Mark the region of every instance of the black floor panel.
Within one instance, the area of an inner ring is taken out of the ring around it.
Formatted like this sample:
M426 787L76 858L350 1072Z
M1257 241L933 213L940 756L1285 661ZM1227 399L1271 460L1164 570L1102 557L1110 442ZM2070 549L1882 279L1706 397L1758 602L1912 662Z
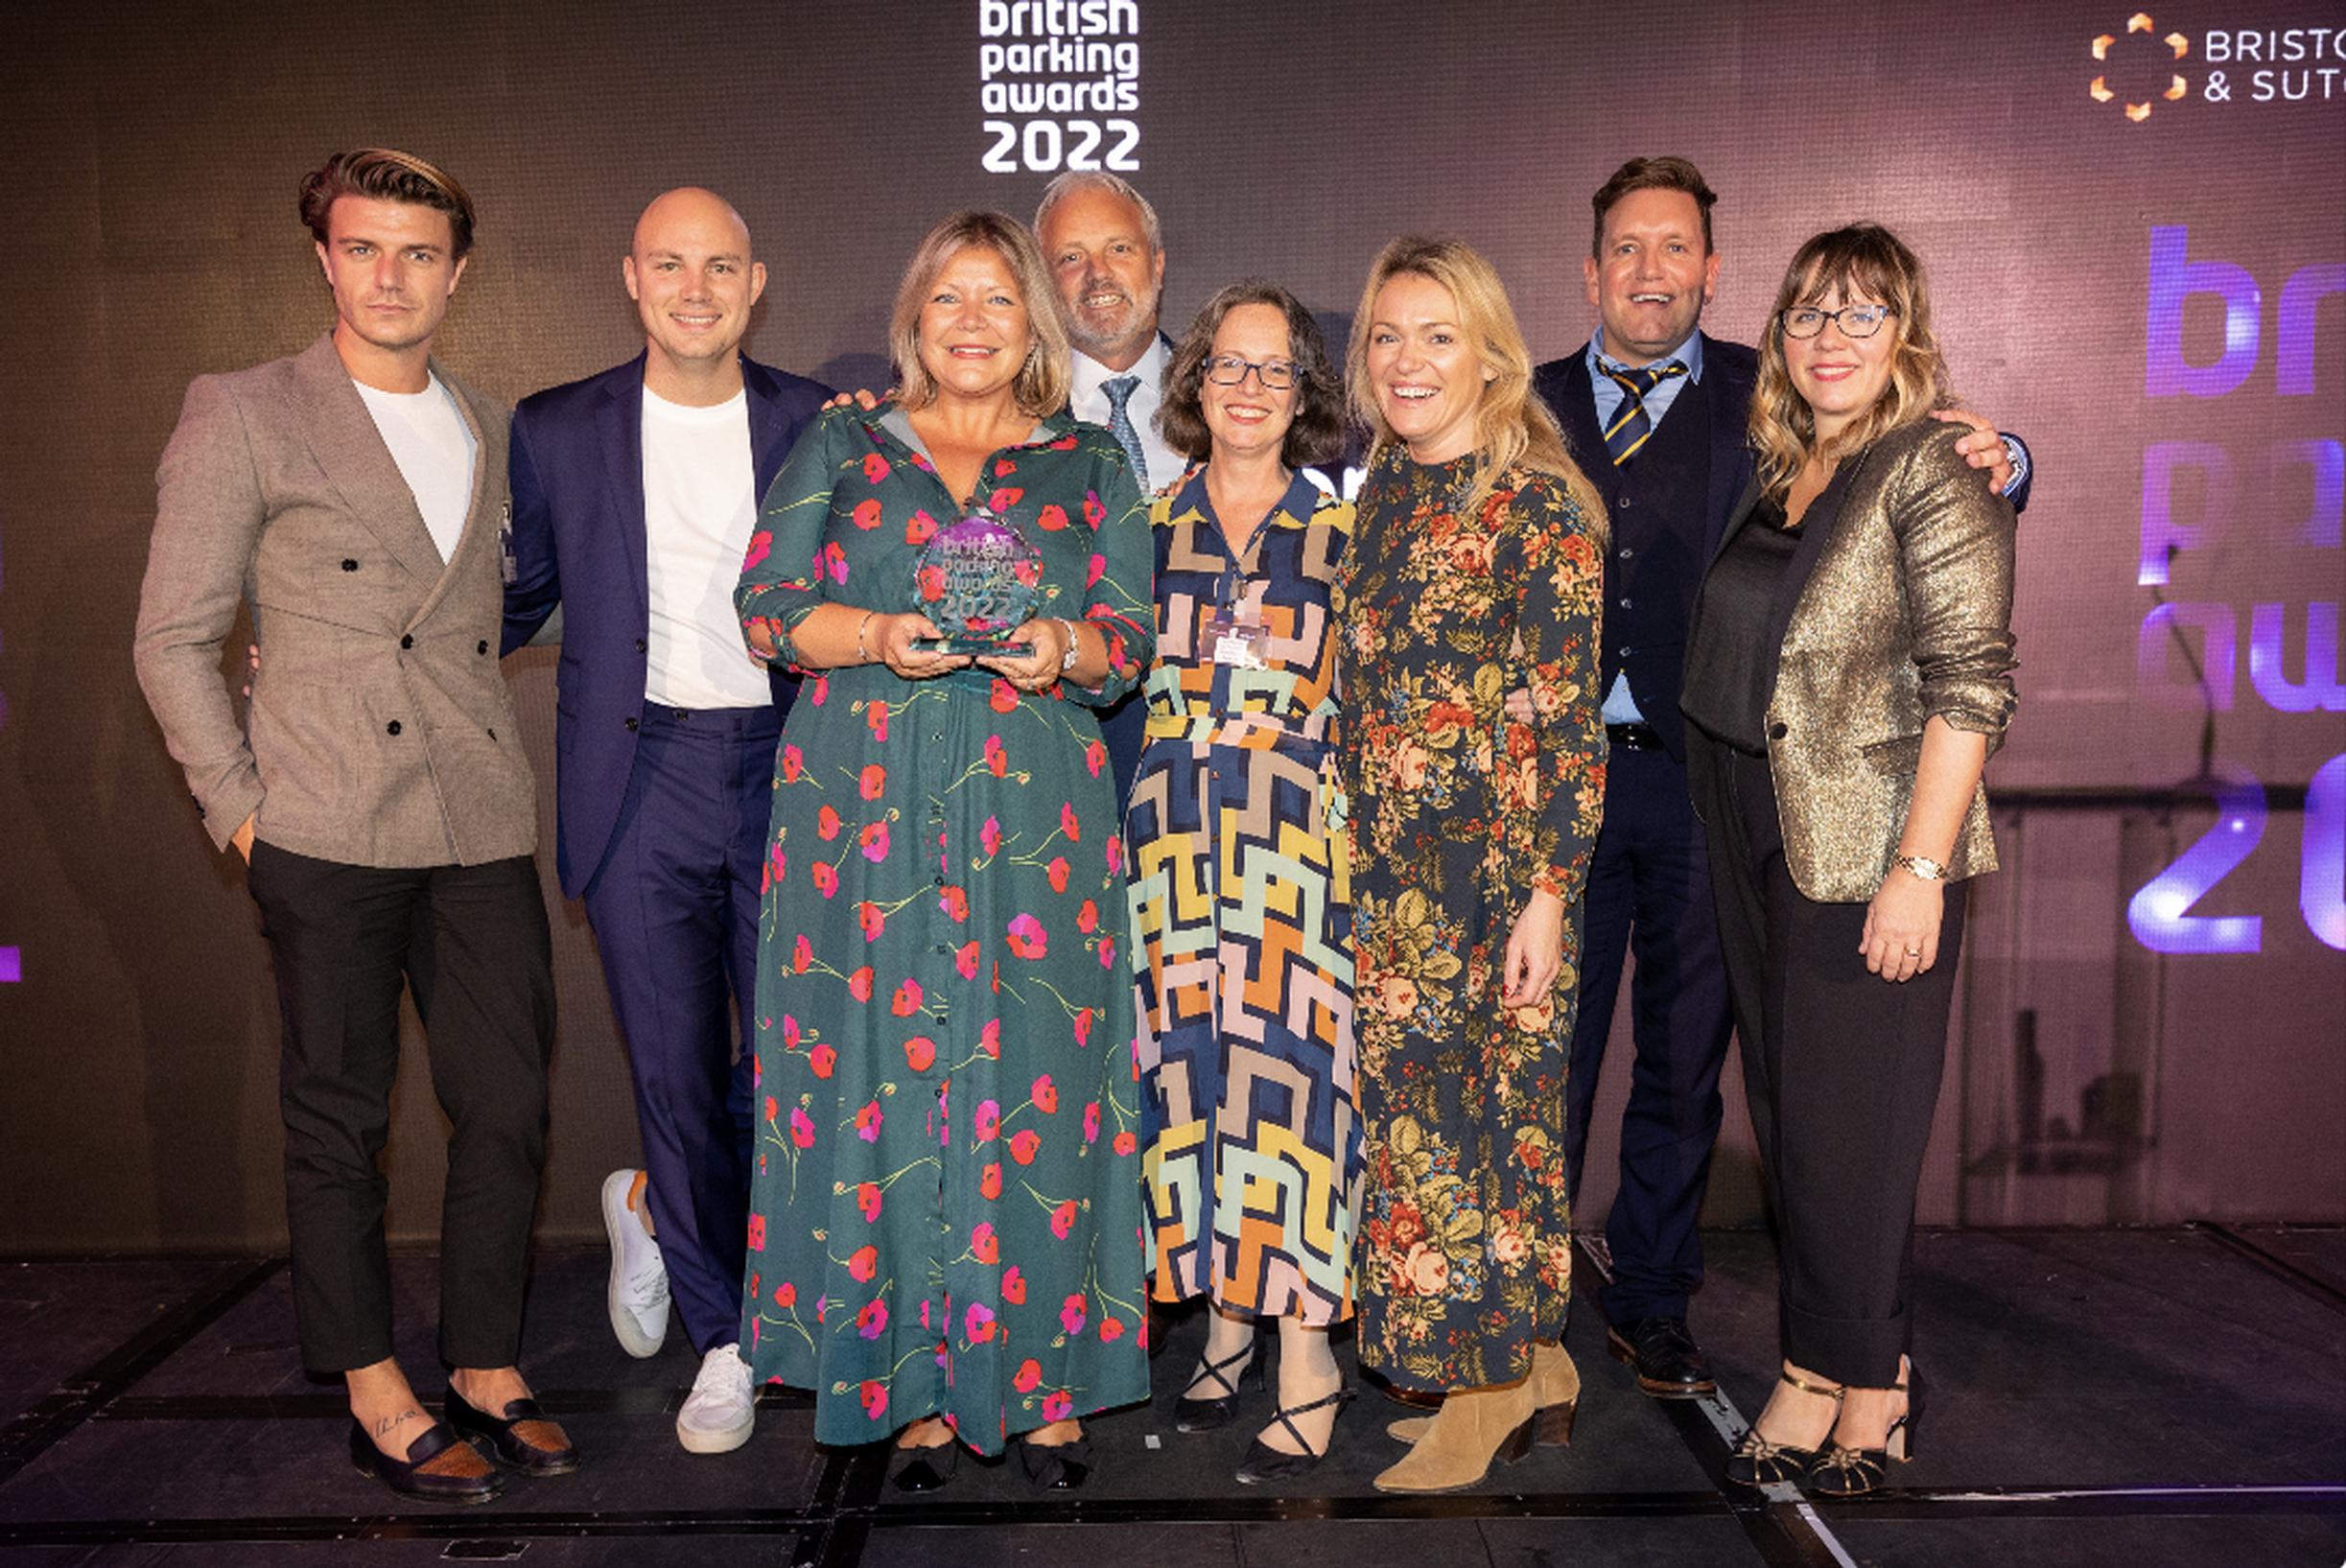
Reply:
M526 1369L586 1455L580 1474L516 1486L494 1505L460 1512L401 1503L347 1466L340 1389L301 1371L285 1271L215 1261L85 1261L0 1267L0 1302L17 1331L0 1341L0 1562L47 1568L513 1561L531 1565L760 1563L997 1568L1367 1568L1385 1563L1540 1568L1625 1565L1946 1566L2015 1561L2054 1568L2335 1564L2346 1557L2346 1232L2269 1227L2233 1230L1925 1232L1916 1242L1915 1351L1930 1386L1913 1464L1896 1467L1887 1498L1802 1509L1721 1489L1722 1435L1697 1407L1657 1405L1607 1354L1587 1278L1566 1340L1584 1379L1574 1444L1539 1451L1455 1498L1396 1498L1374 1491L1373 1477L1405 1451L1383 1429L1407 1413L1360 1377L1349 1333L1338 1335L1339 1362L1361 1393L1344 1413L1328 1462L1282 1488L1239 1486L1232 1475L1273 1401L1250 1392L1234 1422L1211 1434L1175 1432L1171 1409L1203 1341L1203 1318L1182 1314L1155 1369L1153 1403L1091 1422L1097 1472L1080 1494L1038 1494L1016 1461L964 1462L950 1488L924 1497L889 1487L884 1452L817 1449L807 1395L765 1390L755 1439L737 1454L696 1459L674 1445L671 1419L698 1364L679 1339L645 1362L622 1354L604 1322L599 1252L547 1252L535 1260ZM1743 1416L1766 1400L1776 1362L1773 1252L1764 1233L1714 1232L1693 1322ZM436 1395L432 1257L396 1259L400 1353L429 1398Z

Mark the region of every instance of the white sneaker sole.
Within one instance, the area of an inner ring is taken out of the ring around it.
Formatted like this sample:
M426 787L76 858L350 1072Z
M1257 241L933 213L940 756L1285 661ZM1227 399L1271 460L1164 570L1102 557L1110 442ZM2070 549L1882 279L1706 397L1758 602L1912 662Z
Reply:
M610 1325L622 1349L634 1359L647 1359L659 1353L665 1341L647 1336L623 1304L624 1279L622 1265L625 1252L621 1225L641 1225L626 1205L627 1192L633 1182L632 1171L616 1171L606 1178L601 1190L601 1208L611 1258L606 1289L606 1310Z
M754 1404L750 1416L736 1426L713 1431L687 1426L680 1420L676 1426L677 1439L687 1453L709 1455L730 1452L745 1444L754 1432Z

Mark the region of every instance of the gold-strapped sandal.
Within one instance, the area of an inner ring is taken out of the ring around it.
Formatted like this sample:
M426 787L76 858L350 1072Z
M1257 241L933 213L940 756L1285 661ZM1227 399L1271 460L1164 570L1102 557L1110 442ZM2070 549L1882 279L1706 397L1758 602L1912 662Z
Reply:
M1798 1482L1818 1462L1818 1447L1801 1448L1773 1442L1758 1434L1755 1421L1736 1450L1728 1457L1724 1468L1725 1479L1737 1485L1755 1487ZM1845 1391L1840 1386L1819 1385L1783 1370L1779 1380L1798 1391L1829 1399L1839 1406Z
M1851 1449L1835 1441L1814 1464L1808 1479L1810 1487L1820 1495L1832 1497L1855 1497L1873 1491L1886 1484L1888 1463L1910 1462L1914 1456L1914 1435L1924 1392L1918 1368L1908 1363L1905 1377L1891 1387L1895 1391L1908 1392L1908 1409L1889 1424L1883 1448Z

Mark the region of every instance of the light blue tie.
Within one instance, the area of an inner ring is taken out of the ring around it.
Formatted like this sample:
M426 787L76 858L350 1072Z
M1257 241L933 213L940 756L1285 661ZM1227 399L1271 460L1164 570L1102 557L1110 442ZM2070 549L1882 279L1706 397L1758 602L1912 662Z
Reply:
M1127 402L1141 381L1138 376L1127 375L1109 379L1103 383L1103 389L1111 402L1109 428L1126 453L1138 489L1145 494L1150 488L1146 458L1138 434L1128 414Z

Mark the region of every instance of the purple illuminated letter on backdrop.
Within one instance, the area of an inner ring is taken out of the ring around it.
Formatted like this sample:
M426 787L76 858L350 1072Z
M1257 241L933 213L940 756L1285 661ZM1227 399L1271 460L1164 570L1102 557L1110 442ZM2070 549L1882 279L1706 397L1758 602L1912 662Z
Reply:
M2138 585L2168 584L2172 555L2202 547L2207 527L2227 516L2232 506L2233 468L2225 448L2206 441L2152 441L2144 448ZM2174 516L2173 499L2178 471L2196 471L2204 478L2196 518L2185 523Z
M2333 948L2346 949L2346 754L2334 758L2315 773L2310 788L2304 822L2301 871L2301 910L2308 928L2321 941Z
M2346 291L2346 264L2336 263L2305 267L2290 276L2282 290L2277 327L2277 391L2281 396L2311 395L2315 389L2318 304L2327 295Z
M2219 397L2240 387L2256 365L2259 352L2261 292L2254 278L2244 268L2223 261L2192 262L2188 258L2189 229L2180 225L2151 227L2146 342L2146 396L2155 398L2186 393L2202 398ZM2208 365L2194 365L2186 360L2183 347L2184 304L2191 294L2212 293L2223 300L2225 322L2223 351Z
M2127 910L2128 924L2137 941L2153 951L2168 953L2249 953L2261 950L2262 920L2259 916L2196 917L2188 912L2251 854L2262 837L2267 816L2263 784L2237 766L2218 760L2212 764L2216 775L2216 822L2171 864L2134 894Z

